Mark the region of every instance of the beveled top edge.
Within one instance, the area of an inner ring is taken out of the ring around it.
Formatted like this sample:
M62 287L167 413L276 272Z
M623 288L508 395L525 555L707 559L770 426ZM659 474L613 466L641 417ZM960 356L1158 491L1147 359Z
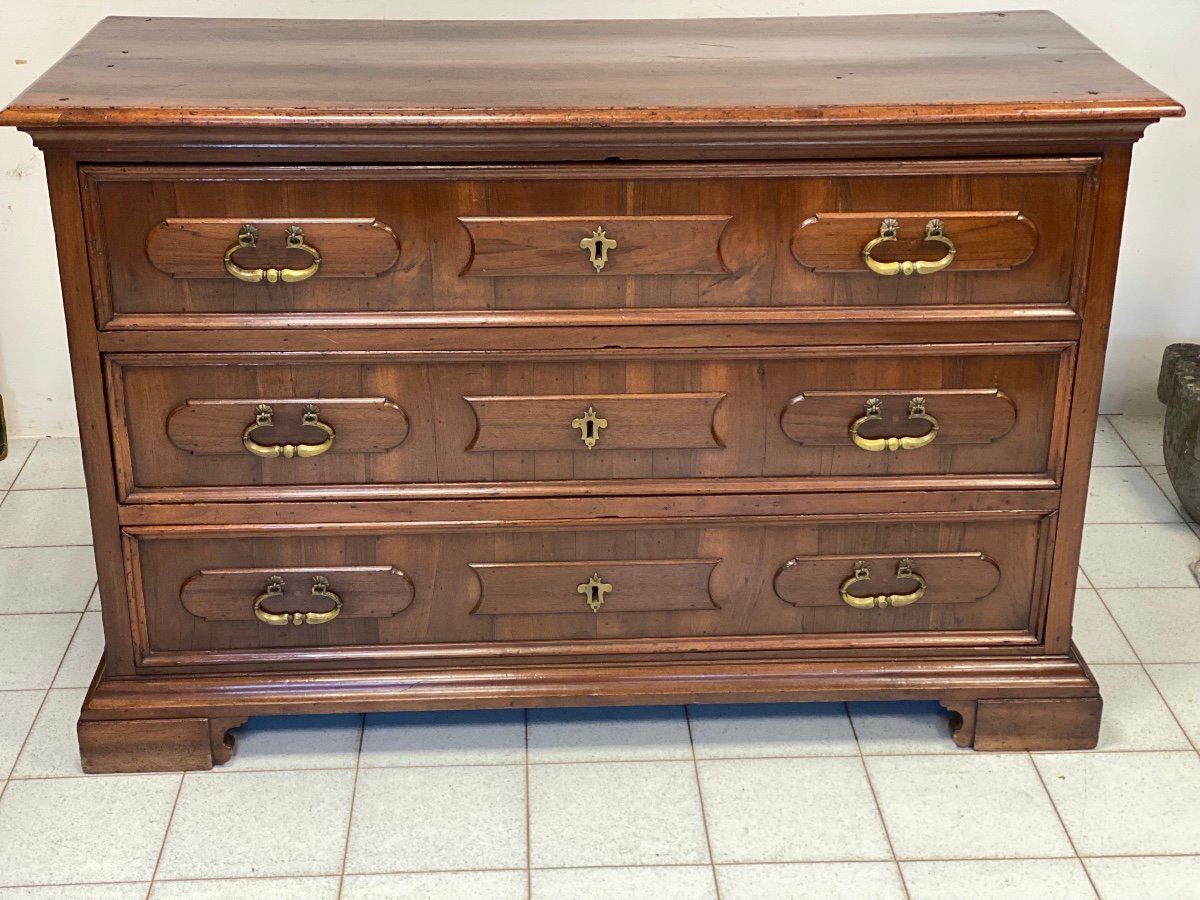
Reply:
M0 114L0 124L26 127L91 126L421 128L568 128L868 124L1010 121L1073 121L1090 118L1149 120L1184 114L1182 106L1127 70L1050 12L1022 12L790 18L527 21L377 21L114 17L104 20Z

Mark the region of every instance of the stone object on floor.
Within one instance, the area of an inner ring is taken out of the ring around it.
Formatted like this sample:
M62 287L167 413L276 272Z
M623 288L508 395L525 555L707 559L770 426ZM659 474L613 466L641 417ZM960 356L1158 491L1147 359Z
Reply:
M1158 385L1158 397L1167 407L1164 429L1164 456L1168 476L1186 511L1193 520L1200 521L1200 456L1197 445L1200 418L1200 345L1188 343L1170 344L1163 353Z

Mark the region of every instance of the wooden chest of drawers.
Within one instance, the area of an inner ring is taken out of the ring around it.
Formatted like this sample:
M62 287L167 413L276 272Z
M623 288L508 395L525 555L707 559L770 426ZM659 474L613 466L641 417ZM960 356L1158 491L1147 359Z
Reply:
M1047 13L846 19L536 23L334 23L110 18L0 116L28 131L46 152L100 577L107 651L79 720L82 757L89 772L210 767L233 752L226 731L249 715L314 711L869 698L936 698L950 709L957 742L982 748L1072 748L1095 744L1101 703L1095 683L1070 643L1070 621L1089 462L1131 146L1153 120L1183 112Z

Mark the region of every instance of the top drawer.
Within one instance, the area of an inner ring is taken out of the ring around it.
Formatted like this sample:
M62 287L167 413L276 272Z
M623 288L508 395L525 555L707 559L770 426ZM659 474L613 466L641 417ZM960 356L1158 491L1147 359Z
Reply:
M488 321L559 324L621 309L624 321L648 323L702 309L704 318L761 318L768 308L857 308L860 316L877 309L983 306L993 308L1060 307L1069 316L1089 234L1094 192L1093 158L944 162L476 167L137 168L86 166L82 171L100 327L278 326L308 317L330 326Z

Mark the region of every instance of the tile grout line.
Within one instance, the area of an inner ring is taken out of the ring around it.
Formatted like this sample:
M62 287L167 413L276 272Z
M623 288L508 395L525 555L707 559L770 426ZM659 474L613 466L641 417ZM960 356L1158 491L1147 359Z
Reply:
M857 756L867 781L876 810L888 844L890 853L904 893L905 900L909 900L910 894L902 866L896 854L884 814L873 781L866 758L863 753L854 722L847 703L843 700L842 707L850 726L857 750Z
M524 707L523 712L524 734L524 765L525 787L526 837L526 892L527 900L532 900L532 835L531 790L531 771L529 757L529 707Z
M0 507L8 499L21 475L29 463L42 439L34 439L34 445L30 449L29 454L25 457L13 478L12 482L5 490L3 498L0 498Z
M165 827L153 870L147 888L145 900L149 900L153 892L155 881L161 862L182 791L185 773L181 772L179 776L179 780L176 793L168 819Z
M1075 859L1084 871L1097 900L1100 900L1100 893L1092 878L1091 874L1080 855L1074 839L1070 832L1038 766L1031 752L1025 751L1026 758L1033 769L1043 789L1044 793L1049 800L1063 831L1067 838L1072 850Z
M73 631L64 648L54 672L50 678L49 683L43 691L42 699L17 752L13 759L13 763L8 775L0 789L0 801L2 801L10 784L15 780L27 780L12 778L27 746L35 726L43 711L54 684L58 677L71 645L82 624L83 613L79 613L80 617ZM87 777L82 774L74 777Z
M701 780L699 773L692 723L690 715L690 710L687 704L683 704L682 708L689 737L694 776L696 784L701 816L709 858L709 864L716 900L722 900L719 881L709 828Z
M353 766L319 766L296 768L260 768L223 771L216 769L203 774L215 777L270 773L306 774L312 772L345 772L353 770ZM761 756L705 757L704 762L751 762L766 760L853 759L859 755L851 753L808 754L792 756ZM601 758L595 759L530 764L530 768L556 766L578 766L594 764L610 764L633 765L673 762L687 763L687 758L641 759L615 759ZM458 763L439 765L373 765L365 768L369 771L458 768L513 768L516 763ZM1191 746L1172 749L1151 748L1091 750L1087 753L1110 755L1141 755L1171 753L1193 753ZM863 754L863 760L906 758L919 759L957 755L957 750L943 753L879 753ZM73 774L25 776L10 776L8 780L24 782L84 779L94 776L81 773ZM1039 751L1043 756L1073 756L1083 751ZM135 778L147 773L106 773L106 777L119 778ZM84 688L57 688L53 691L78 691ZM1103 666L1133 666L1133 663L1116 663Z
M1121 623L1108 606L1101 592L1097 589L1096 593L1106 612L1107 612L1136 659L1139 666L1179 730L1194 752L1200 755L1200 749L1185 728L1172 707L1147 668L1145 663L1132 641L1129 640ZM1178 590L1176 589L1153 589L1149 590Z
M367 713L360 714L358 744L356 751L354 773L350 798L350 807L347 819L346 834L343 846L343 852L338 879L337 900L341 900L344 891L348 853L353 825L353 817L356 804L358 782L361 769L361 753L365 741L366 723Z

